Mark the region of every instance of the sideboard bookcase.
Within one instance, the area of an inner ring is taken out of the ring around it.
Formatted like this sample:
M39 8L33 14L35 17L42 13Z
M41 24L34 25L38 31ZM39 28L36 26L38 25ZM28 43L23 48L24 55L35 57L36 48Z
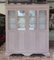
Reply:
M16 54L23 54L27 56L31 55L32 54L43 54L47 56L49 55L49 8L48 4L10 4L8 5L7 3L6 8L6 53L7 55Z

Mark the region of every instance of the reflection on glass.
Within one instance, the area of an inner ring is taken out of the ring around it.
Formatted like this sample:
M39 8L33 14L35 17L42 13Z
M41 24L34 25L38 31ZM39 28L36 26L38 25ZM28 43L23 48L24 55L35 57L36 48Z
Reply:
M25 11L23 10L18 10L18 16L25 16Z
M16 27L16 12L14 11L8 11L8 25L10 29L15 29Z
M32 17L31 19L30 17L29 26L29 30L34 30L35 28L36 20L35 22L36 19Z
M41 10L40 12L39 10L39 19L40 29L45 29L46 19L47 18L46 15L47 17L46 12L45 10Z
M39 15L40 23L45 23L46 19L46 11L45 10L41 10L40 12L39 10Z
M13 24L9 23L10 25L9 24L9 29L16 29L16 24Z
M45 24L46 19L42 18L40 18L40 23L44 23Z
M16 22L15 18L9 18L9 23L16 23Z
M35 12L36 13L34 10L30 10L29 12L29 16L32 16L30 17L35 16Z
M40 29L45 29L45 24L40 24Z
M19 18L18 25L18 30L25 30L25 18Z

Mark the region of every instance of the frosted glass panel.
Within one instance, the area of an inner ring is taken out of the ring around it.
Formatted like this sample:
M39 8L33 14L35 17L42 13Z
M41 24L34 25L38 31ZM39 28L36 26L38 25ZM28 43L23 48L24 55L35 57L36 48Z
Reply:
M16 12L14 11L8 11L8 20L9 28L11 29L15 29L16 27Z
M30 10L29 13L29 30L34 30L36 26L36 23L37 11L33 10Z
M40 10L39 13L39 21L40 29L45 29L46 22L47 14L46 16L46 11L44 10Z
M31 19L30 17L29 26L29 30L34 30L36 23L35 19L36 21L36 19L32 17Z
M30 18L31 17L36 15L34 14L37 13L33 10L30 10L29 13Z
M9 21L9 23L15 23L16 25L16 22L14 18L11 18Z
M25 16L25 11L23 10L18 10L18 16Z
M18 25L18 30L25 30L25 18L19 18Z
M40 29L45 29L45 24L40 24Z
M43 11L39 11L39 17L40 21L39 19L40 23L45 23L46 19L46 15L47 17L46 12L45 10L41 10Z
M9 28L12 29L16 29L16 25L14 24L9 23Z
M40 23L46 23L44 18L40 18Z

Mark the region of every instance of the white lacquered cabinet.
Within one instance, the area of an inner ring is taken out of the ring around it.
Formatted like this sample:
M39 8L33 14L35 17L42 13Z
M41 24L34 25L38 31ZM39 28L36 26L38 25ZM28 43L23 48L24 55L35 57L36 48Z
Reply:
M25 5L27 4L23 5L19 4L20 5L16 4L18 5L12 4L10 4L5 7L7 7L6 22L6 53L7 55L16 54L23 54L27 56L34 54L43 54L47 56L48 54L49 56L49 8L48 4L33 4Z

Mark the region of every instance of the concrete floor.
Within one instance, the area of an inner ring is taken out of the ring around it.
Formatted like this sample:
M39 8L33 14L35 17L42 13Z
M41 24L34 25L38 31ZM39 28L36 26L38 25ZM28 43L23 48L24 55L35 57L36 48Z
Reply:
M5 55L5 45L1 46L0 49L0 60L54 60L54 46L53 48L51 43L50 50L50 56L46 57L48 56L46 56L39 55L27 57L25 56L21 57L23 56L8 56L10 57L6 56Z

